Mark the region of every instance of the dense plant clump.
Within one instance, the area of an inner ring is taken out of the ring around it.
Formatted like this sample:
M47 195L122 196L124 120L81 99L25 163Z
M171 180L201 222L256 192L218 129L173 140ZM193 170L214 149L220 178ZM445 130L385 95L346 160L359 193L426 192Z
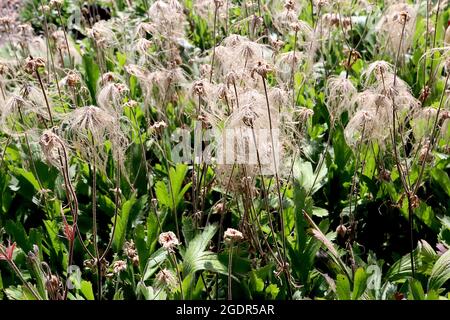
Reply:
M450 298L450 7L447 0L408 1L296 0L25 0L20 7L11 1L1 6L0 27L0 299L72 300L175 299L308 299L417 300Z

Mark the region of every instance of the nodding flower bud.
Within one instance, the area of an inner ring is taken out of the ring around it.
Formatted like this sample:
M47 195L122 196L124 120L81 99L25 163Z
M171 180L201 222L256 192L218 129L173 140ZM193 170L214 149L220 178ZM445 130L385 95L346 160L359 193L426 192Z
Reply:
M255 72L263 78L266 78L268 74L272 72L273 70L270 66L270 65L264 62L260 61L258 61L253 69L252 68L251 75L253 79L254 77Z
M341 238L344 238L347 232L347 227L344 226L346 225L341 224L337 227L336 232Z
M271 44L274 50L275 51L277 52L281 50L285 43L281 40L277 39L272 41L271 40Z
M231 71L226 74L225 79L227 86L230 87L230 85L235 85L236 82L238 77L235 71Z
M262 25L264 21L262 17L259 16L254 14L252 17L251 22L251 29L254 30L261 26Z
M406 11L402 11L395 15L394 16L394 21L397 21L402 24L406 24L411 18L410 14Z
M108 72L103 74L101 80L103 83L115 81L116 80L116 76L112 72Z
M291 24L291 27L294 32L299 32L301 29L301 24L297 22L295 22Z
M205 95L205 86L203 82L204 81L198 80L200 81L195 81L193 87L193 91L195 95L201 96Z
M218 8L222 7L224 4L223 0L214 0L215 7Z
M251 128L253 128L254 122L258 116L258 114L252 110L250 109L246 109L242 117L242 122L247 126Z
M295 2L292 0L287 0L284 5L285 9L288 10L294 10L295 6Z
M420 101L423 103L428 98L431 93L431 88L427 85L425 85L421 91L420 93L419 100Z
M215 214L219 214L219 215L223 213L224 213L225 208L225 204L221 202L220 202L215 205L214 205L213 209L213 213Z
M44 59L40 57L34 58L31 56L30 56L26 58L24 68L26 73L32 74L38 70L40 68L45 68L45 63Z
M239 231L235 229L231 228L228 228L224 233L224 240L225 242L230 244L241 241L244 239L243 234Z
M79 74L77 72L71 71L70 71L67 76L67 78L66 82L69 87L75 87L81 82L81 78Z

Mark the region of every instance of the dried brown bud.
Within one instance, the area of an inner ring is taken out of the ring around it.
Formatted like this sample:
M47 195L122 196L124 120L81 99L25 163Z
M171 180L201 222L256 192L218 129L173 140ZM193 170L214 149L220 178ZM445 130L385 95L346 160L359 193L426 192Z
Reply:
M203 96L205 93L205 86L203 82L204 81L196 81L195 83L194 81L193 90L194 94L198 95L199 96Z

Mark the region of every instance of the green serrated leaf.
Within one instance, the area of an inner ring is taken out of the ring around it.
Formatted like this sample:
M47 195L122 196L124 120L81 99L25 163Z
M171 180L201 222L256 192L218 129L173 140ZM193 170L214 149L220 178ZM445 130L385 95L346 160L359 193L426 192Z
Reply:
M351 298L351 292L350 283L347 277L348 276L346 276L342 274L338 274L337 276L336 283L336 293L339 300L350 300Z
M437 290L443 286L450 278L450 250L447 250L436 262L432 270L428 283L428 290Z

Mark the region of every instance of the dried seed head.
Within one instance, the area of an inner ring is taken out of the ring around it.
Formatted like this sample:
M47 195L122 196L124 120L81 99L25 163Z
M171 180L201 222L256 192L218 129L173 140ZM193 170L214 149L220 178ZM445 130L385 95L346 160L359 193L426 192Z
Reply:
M49 296L50 300L60 300L62 297L60 293L60 292L62 288L62 284L57 276L53 275L51 275L46 279L45 286Z
M40 68L45 68L45 63L44 59L40 57L34 58L30 56L26 58L24 68L26 73L32 74L38 70Z
M111 142L111 149L115 160L122 164L124 160L124 153L128 145L128 141L121 129L117 115L113 115L109 112L95 106L87 106L76 109L65 116L62 127L66 138L71 144L81 155L86 161L90 162L95 161L96 166L103 172L106 167L106 163L108 156L108 150L105 146L106 141Z
M81 77L79 73L75 71L71 70L68 74L66 80L67 85L72 88L78 86L81 82Z
M159 236L159 242L162 247L172 252L176 246L180 245L180 243L176 236L173 232L169 231L167 232L161 233Z
M42 93L43 92L31 86L29 87L25 87L20 96L15 94L11 95L4 105L1 106L0 117L2 130L7 133L15 136L24 134L24 132L31 132L36 131L36 129L43 121L43 119L47 119L48 113L44 104Z
M139 261L138 254L133 240L125 241L123 249L126 256L136 265Z
M363 71L362 76L365 80L365 86L368 86L372 81L374 78L377 82L381 83L383 82L385 78L394 73L394 66L387 62L382 60L378 60L370 64L369 65L366 70Z
M277 52L279 52L283 47L285 43L281 40L279 39L275 39L277 40L271 40L271 42L270 42L274 51Z
M295 8L295 2L292 0L287 0L284 5L285 9L288 10L294 10Z
M317 0L316 3L317 8L319 8L319 9L324 7L328 5L329 5L329 4L328 0Z
M14 19L12 17L8 16L2 16L4 17L0 17L0 26L1 26L5 29L9 31L11 27L14 23Z
M152 130L158 134L162 134L162 133L166 127L167 129L167 124L163 121L158 121L160 122L156 122L150 127L151 129Z
M98 104L102 109L111 111L112 112L119 116L122 114L123 101L125 94L129 91L127 86L121 83L107 82L99 91L97 95L97 100Z
M231 228L227 228L227 229L224 233L224 241L229 244L232 244L243 240L244 239L243 234L239 231L235 229Z
M233 86L235 85L238 78L238 76L235 71L231 71L227 73L225 77L225 81L228 87Z
M143 54L147 54L147 51L151 48L152 44L152 42L144 38L139 38L136 43L136 48L139 53Z
M126 261L120 260L113 262L113 271L115 274L119 274L121 272L126 270L127 266L127 265Z
M355 114L351 119L345 128L344 133L345 138L348 145L355 148L359 145L374 140L380 143L384 143L384 139L386 134L385 125L386 123L383 118L383 114L375 109L370 108L366 109L358 110Z
M201 80L197 80L199 81L195 81L193 84L192 90L195 95L200 96L204 96L205 94L205 85L203 81Z
M254 77L254 73L256 73L262 77L263 78L267 78L267 75L273 71L273 70L270 65L265 62L260 60L261 61L258 61L252 70L251 75L253 79Z
M25 24L21 24L17 26L18 33L21 37L26 38L32 37L33 35L33 29L31 25L27 23Z
M402 24L406 24L411 18L410 14L406 11L402 11L398 13L399 14L394 16L394 21L397 21Z
M156 276L155 279L155 285L156 287L165 289L170 292L171 291L175 289L178 285L178 281L174 273L168 269L164 268L165 269L160 270Z
M301 107L297 110L296 110L298 113L300 121L305 122L306 122L314 115L314 111L311 109L305 107Z
M426 162L427 163L431 162L433 160L433 156L431 153L430 141L428 139L424 144L419 153L419 163L422 164Z
M378 40L382 45L384 44L387 51L393 58L395 58L400 48L400 54L405 54L412 44L415 31L415 28L418 6L412 4L408 4L404 2L396 2L388 6L375 28Z
M48 163L54 166L60 170L64 168L66 163L68 162L66 149L63 140L56 134L51 130L45 130L42 135L39 142L44 155Z
M351 80L343 76L339 76L335 77L330 77L327 82L326 87L327 106L330 114L334 119L339 119L342 113L347 111L351 117L354 111L354 106L351 102L356 95L357 91Z
M106 72L101 76L101 80L99 80L103 83L111 82L119 80L118 79L118 77L115 73L111 72Z

